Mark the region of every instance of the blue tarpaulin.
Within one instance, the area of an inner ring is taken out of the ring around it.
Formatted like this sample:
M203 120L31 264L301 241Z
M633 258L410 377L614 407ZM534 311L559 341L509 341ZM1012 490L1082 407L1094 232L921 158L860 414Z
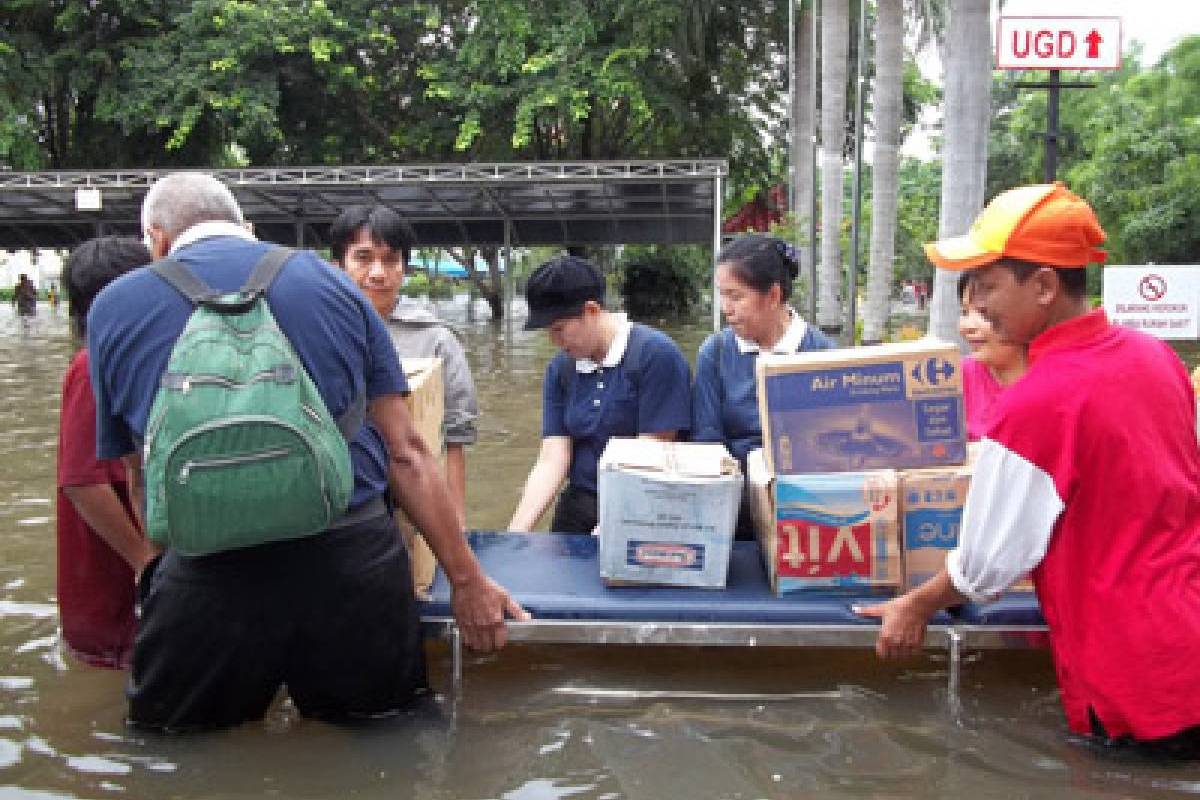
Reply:
M467 278L467 271L458 261L447 255L436 257L419 253L414 253L411 260L410 268L415 271L420 271L446 278ZM475 268L477 272L487 274L488 266L484 259L477 256L475 260ZM505 272L505 266L503 258L499 258L500 272Z

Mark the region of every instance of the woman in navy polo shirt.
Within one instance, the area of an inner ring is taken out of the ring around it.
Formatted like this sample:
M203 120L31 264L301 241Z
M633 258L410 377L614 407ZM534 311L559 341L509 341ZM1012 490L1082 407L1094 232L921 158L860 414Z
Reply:
M736 238L719 252L716 276L721 309L730 325L707 338L699 348L693 394L692 440L697 441L723 442L745 470L746 453L763 445L756 390L755 363L759 352L786 354L837 347L836 343L808 324L787 302L800 267L793 246L774 237L755 234ZM737 538L754 538L749 516L744 506L739 520Z
M639 436L669 441L689 427L691 415L689 390L690 374L687 361L673 341L664 334L604 308L605 282L599 271L584 259L565 255L542 264L529 278L526 293L529 309L526 330L546 328L551 340L560 350L547 366L543 386L542 446L508 528L514 531L529 531L535 526L566 478L568 484L559 497L550 530L557 532L591 533L597 522L597 463L609 438Z

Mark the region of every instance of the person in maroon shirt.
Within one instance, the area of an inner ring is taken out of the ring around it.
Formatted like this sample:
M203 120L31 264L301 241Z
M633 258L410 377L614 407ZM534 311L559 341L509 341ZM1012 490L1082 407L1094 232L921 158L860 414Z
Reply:
M96 406L89 378L87 349L81 345L68 367L63 382L57 470L57 587L62 635L70 652L93 667L128 668L135 629L134 613L136 581L157 550L146 538L130 500L125 468L121 460L99 460L96 455ZM68 257L66 283L73 331L83 345L87 313L94 297L111 281L130 270L150 262L152 257L139 240L125 237L102 237L85 242Z

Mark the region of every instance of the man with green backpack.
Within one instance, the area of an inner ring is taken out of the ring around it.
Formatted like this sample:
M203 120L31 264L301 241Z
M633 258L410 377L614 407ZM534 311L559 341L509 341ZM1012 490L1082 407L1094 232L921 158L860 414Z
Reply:
M421 634L406 555L384 496L390 483L402 508L424 533L452 584L454 613L467 645L484 651L503 646L506 614L527 619L525 611L483 573L466 541L436 460L413 427L403 400L407 385L384 324L349 278L308 251L294 252L254 240L228 187L204 173L174 173L154 183L142 204L142 228L157 264L122 277L97 297L88 318L88 343L97 407L97 450L100 457L123 457L145 488L141 503L148 535L167 550L140 578L141 609L130 689L130 721L137 725L172 730L232 725L261 717L283 684L303 715L338 721L395 712L426 691Z

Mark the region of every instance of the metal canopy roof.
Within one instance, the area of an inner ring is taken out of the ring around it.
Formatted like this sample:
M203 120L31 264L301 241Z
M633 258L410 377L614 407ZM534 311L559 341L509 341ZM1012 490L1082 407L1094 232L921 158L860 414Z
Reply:
M512 245L567 245L643 243L711 243L719 227L721 183L728 170L724 160L666 160L275 168L207 170L230 186L260 239L313 246L325 243L328 224L346 205L377 202L395 209L408 223L417 246L504 245L507 222ZM140 235L140 204L147 189L157 178L174 170L124 170L87 172L0 173L0 248L69 247L98 234ZM79 210L76 205L76 190L99 189L101 200L100 210Z

